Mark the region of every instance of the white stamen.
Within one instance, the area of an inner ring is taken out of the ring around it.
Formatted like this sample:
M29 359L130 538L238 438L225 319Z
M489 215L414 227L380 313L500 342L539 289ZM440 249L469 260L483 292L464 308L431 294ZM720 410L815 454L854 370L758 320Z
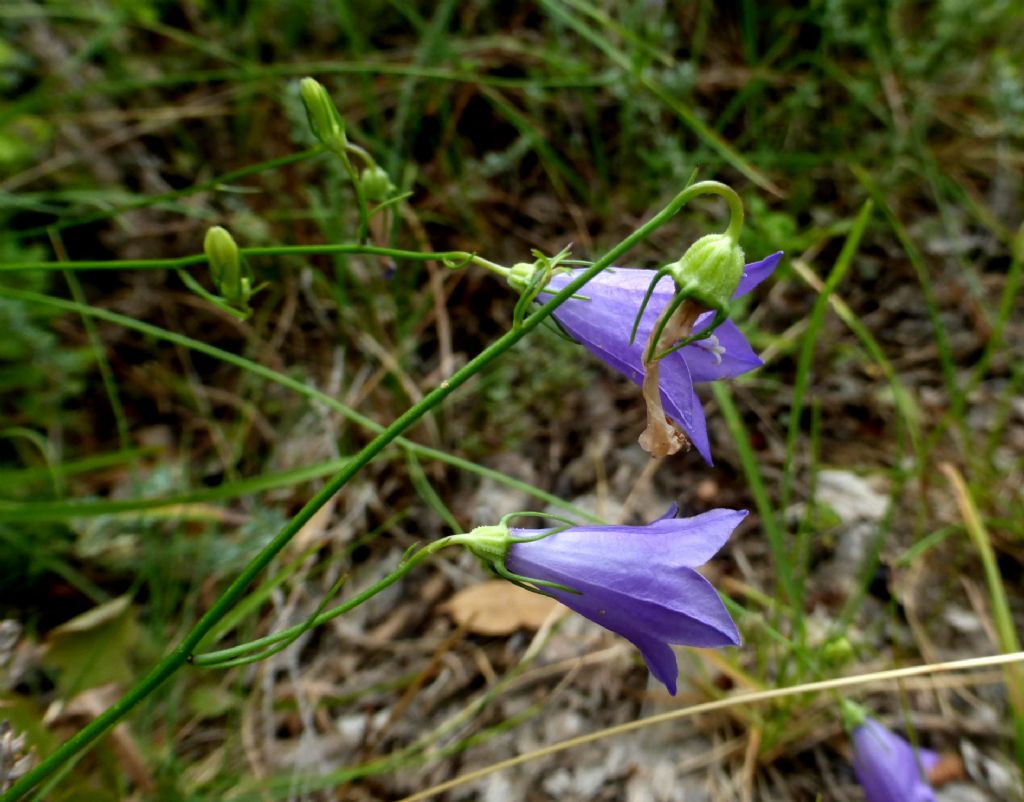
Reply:
M721 345L716 335L713 334L703 340L699 340L695 343L709 352L713 356L715 365L720 365L722 361L722 357L726 352L725 347Z

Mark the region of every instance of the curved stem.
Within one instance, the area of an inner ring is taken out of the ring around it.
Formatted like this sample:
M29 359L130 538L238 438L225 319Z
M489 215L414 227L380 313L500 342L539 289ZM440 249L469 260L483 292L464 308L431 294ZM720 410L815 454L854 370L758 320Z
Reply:
M237 664L234 658L292 639L305 631L321 625L353 609L393 584L430 556L441 549L454 544L453 535L430 543L402 562L396 570L364 590L349 600L306 621L275 633L237 646L197 655L189 661L194 665L202 667L227 668Z
M506 279L511 272L510 268L497 264L475 254L470 254L468 258L469 262L477 266L481 267Z
M347 463L345 467L306 504L283 529L260 550L232 583L228 586L180 643L119 700L84 727L19 779L0 798L0 802L14 802L95 741L129 713L139 703L185 665L200 642L245 594L250 584L315 514L371 460L404 432L490 363L525 337L588 282L674 216L695 194L700 184L686 188L649 221L627 237L524 320L521 326L503 335L397 419Z
M730 221L727 228L723 233L735 242L739 237L744 221L744 211L742 201L738 194L726 184L716 181L704 181L691 185L687 190L692 193L688 200L702 195L711 194L720 196L727 202L730 213Z

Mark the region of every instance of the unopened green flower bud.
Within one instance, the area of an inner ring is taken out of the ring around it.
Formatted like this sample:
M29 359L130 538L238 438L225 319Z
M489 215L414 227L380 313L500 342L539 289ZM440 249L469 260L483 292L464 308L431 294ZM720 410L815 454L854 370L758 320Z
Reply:
M738 243L729 234L713 234L703 237L693 244L678 261L665 268L672 275L679 290L693 300L709 309L722 310L726 308L737 288L744 272L744 253Z
M387 172L376 164L372 166L364 168L360 176L360 182L363 193L368 200L378 203L385 200L395 188Z
M849 639L844 636L839 636L826 642L821 649L821 659L824 664L830 667L842 667L851 661L854 656L854 649Z
M223 287L238 287L241 275L241 267L239 250L232 236L224 227L214 226L207 231L204 241L204 252L207 258L214 283L223 291Z
M316 138L332 151L343 153L347 144L344 122L324 86L310 76L300 81L300 96L304 105L311 130Z

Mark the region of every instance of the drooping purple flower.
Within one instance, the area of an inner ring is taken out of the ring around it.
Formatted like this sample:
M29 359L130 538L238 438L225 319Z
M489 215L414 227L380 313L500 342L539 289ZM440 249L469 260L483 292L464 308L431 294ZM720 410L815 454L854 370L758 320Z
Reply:
M868 802L935 802L935 795L927 780L922 774L931 770L939 760L939 756L930 750L922 749L915 750L908 742L868 716L853 730L853 768Z
M644 350L650 334L661 312L677 291L669 275L659 281L646 308L632 345L629 340L635 318L655 271L643 269L610 268L591 280L577 294L581 297L568 300L555 310L554 317L565 330L593 354L641 386L644 378ZM663 358L660 363L660 387L664 408L708 463L712 463L704 412L693 385L743 374L763 364L739 329L730 321L726 321L707 339L696 341ZM746 265L743 276L733 297L740 297L753 289L773 272L783 255L779 252L761 261ZM554 274L548 284L550 290L560 290L581 271L575 269ZM711 323L713 313L709 312L699 318L693 332L698 334Z
M518 577L570 587L575 593L548 587L542 589L576 612L633 642L640 650L651 673L675 695L677 687L677 662L669 643L710 648L740 644L738 630L714 588L695 568L707 562L722 546L747 513L742 510L717 509L689 518L676 518L674 505L666 516L645 526L576 526L543 538L513 543L506 554L504 568ZM532 538L545 530L511 529L512 538Z

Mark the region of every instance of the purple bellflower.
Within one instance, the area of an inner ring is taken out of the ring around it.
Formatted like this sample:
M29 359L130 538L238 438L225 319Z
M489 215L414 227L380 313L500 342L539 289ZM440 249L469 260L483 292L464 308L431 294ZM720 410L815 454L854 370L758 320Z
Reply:
M911 744L861 712L862 720L853 730L853 767L858 780L864 791L867 802L935 802L935 794L923 774L929 771L939 762L939 755L927 749L914 749Z
M555 310L554 317L566 332L592 353L638 385L643 385L645 345L660 314L677 292L673 279L667 275L658 281L631 344L630 339L635 319L655 272L644 269L610 268L589 281L578 293ZM660 362L660 391L665 410L709 465L712 461L704 413L694 385L740 375L763 364L736 325L727 320L706 339L696 341L662 358ZM749 292L773 272L782 257L780 252L747 266L732 298L737 298ZM557 292L582 271L572 269L554 273L546 288ZM710 326L714 313L708 312L698 318L692 330L696 334Z
M669 643L709 648L740 644L740 638L735 625L713 586L695 568L707 562L722 546L747 513L743 510L717 509L689 518L675 518L675 505L664 517L645 526L589 525L550 530L510 529L503 523L494 527L481 527L457 538L500 575L528 588L549 594L576 612L631 641L639 649L651 673L675 696L678 674L676 658Z

